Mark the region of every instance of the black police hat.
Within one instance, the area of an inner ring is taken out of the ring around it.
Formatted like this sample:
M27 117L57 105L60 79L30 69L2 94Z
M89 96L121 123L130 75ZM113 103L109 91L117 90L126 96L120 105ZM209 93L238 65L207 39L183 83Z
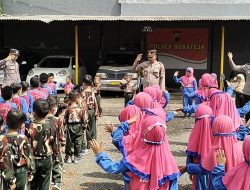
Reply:
M10 53L18 56L20 55L20 51L16 49L12 49L14 48L10 49Z

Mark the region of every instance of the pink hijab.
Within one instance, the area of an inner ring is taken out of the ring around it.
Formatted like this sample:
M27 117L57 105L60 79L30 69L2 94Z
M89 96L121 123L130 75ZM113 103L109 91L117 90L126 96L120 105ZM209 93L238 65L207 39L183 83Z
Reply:
M250 188L250 137L248 137L250 136L246 137L243 143L243 152L245 159L246 160L242 162L236 166L226 173L222 180L225 187L229 190L249 190Z
M212 147L212 139L211 141L212 134L211 130L213 115L212 109L209 106L205 104L200 104L197 109L196 113L195 114L195 125L191 132L187 148L187 155L191 155L200 159L201 160L206 156L208 152Z
M123 155L128 155L133 150L134 146L134 144L137 144L140 140L140 136L141 122L140 122L136 128L137 129L133 128L129 134L129 135L124 136L122 140L122 141L119 142L119 146L121 151ZM151 96L144 92L141 92L137 94L134 99L135 106L142 110L141 121L142 121L145 117L147 114L147 112L151 112L147 110L149 110L153 108L158 107L159 109L159 105L154 103L152 98L151 97Z
M155 107L154 106L154 105L152 97L148 94L144 92L141 92L137 94L134 98L134 102L135 106L139 107L140 108L144 108L146 109Z
M145 88L144 88L143 92L144 92L150 95L154 101L159 101L160 100L156 91L157 88L155 88L150 86Z
M212 87L218 88L217 74L215 73L211 73L212 85Z
M237 130L243 123L237 111L234 100L231 97L228 93L225 93L215 88L210 88L209 91L210 102L209 103L211 108L212 108L214 116L223 115L227 115L233 120L234 124L234 130Z
M201 85L204 87L211 87L212 81L212 76L208 73L204 73L206 74L203 74L200 80L201 80Z
M206 95L203 87L201 82L201 78L198 82L198 89L194 92L197 94L204 99L205 99Z
M141 130L142 131L140 135L141 140L136 144L134 142L134 147L132 152L127 156L123 158L123 161L126 166L133 174L131 177L131 190L138 190L136 189L145 190L155 190L162 189L161 186L164 186L164 190L169 188L163 185L179 177L180 175L176 162L171 152L166 134L166 128L164 120L157 116L150 116L142 121Z
M217 165L216 158L216 152L218 149L222 149L226 152L225 153L227 159L225 168L226 172L228 171L238 164L244 160L242 149L240 144L235 136L235 130L234 125L232 120L229 116L223 115L219 115L219 116L215 118L212 128L212 135L213 133L212 142L212 147L209 151L207 155L202 161L202 167L208 171L212 171L215 166Z
M188 67L186 71L185 76L182 77L181 80L184 86L187 87L193 87L193 83L195 79L193 73L194 75L194 69L192 67Z
M139 115L139 116L135 123L131 124L128 132L129 135L134 133L138 131L140 131L139 126L142 118L142 114L141 110L137 107L133 105L128 105L130 106L125 107L121 112L119 116L119 118L120 122L124 122L128 120L134 116L135 116L138 111Z
M150 110L149 108L148 113L145 114L145 118L153 115L158 116L164 120L165 122L166 118L166 113L163 108L159 107L151 109Z
M164 96L164 92L161 89L159 85L152 85L154 86L146 87L143 91L148 94L152 97L153 101L155 101L160 104L161 107L164 107L166 105L166 101L167 101Z
M205 101L208 101L209 97L209 87L213 86L212 85L212 76L208 73L204 73L206 74L203 74L200 80L200 82L203 88L203 93L202 93L204 97Z

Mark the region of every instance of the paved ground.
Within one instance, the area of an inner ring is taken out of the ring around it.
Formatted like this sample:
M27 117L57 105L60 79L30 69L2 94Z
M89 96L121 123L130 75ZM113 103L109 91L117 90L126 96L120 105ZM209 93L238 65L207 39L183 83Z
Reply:
M123 190L124 187L122 179L120 175L114 175L108 174L101 169L95 162L95 155L91 152L78 164L65 164L66 172L63 177L63 190ZM167 124L169 130L167 131L172 152L178 164L181 165L185 164L185 152L188 139L191 128L194 123L194 118L182 118L183 113L179 113L176 118ZM120 97L116 98L104 97L102 103L104 111L103 117L99 118L98 123L98 141L103 142L105 147L105 151L109 154L114 161L118 161L121 159L121 155L111 143L111 137L104 131L103 127L105 123L112 123L119 124L117 117L123 105L123 98ZM190 182L187 173L180 178L179 185L179 190L187 190L191 189ZM181 106L180 102L180 98L178 95L172 97L171 103L166 110L171 110Z

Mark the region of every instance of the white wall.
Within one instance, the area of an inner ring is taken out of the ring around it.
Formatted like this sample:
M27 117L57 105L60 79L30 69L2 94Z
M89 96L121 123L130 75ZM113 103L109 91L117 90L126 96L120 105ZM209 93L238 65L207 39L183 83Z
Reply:
M120 6L117 0L3 0L3 13L13 15L21 15L25 14L32 15L90 15L111 16L109 15L115 16L120 15Z

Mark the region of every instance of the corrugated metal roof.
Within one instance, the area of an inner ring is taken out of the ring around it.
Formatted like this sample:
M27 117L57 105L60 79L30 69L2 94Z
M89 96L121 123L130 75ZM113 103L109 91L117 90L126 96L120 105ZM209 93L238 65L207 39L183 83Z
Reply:
M118 0L118 3L126 3L133 4L137 3L144 4L171 4L188 3L194 3L215 4L249 4L250 2L249 0Z
M0 17L0 21L41 21L47 23L49 23L55 21L206 21L204 20L211 21L216 20L220 21L239 20L250 20L250 16L95 16L73 15L37 15L33 16L23 15L18 16L6 15L1 15Z

